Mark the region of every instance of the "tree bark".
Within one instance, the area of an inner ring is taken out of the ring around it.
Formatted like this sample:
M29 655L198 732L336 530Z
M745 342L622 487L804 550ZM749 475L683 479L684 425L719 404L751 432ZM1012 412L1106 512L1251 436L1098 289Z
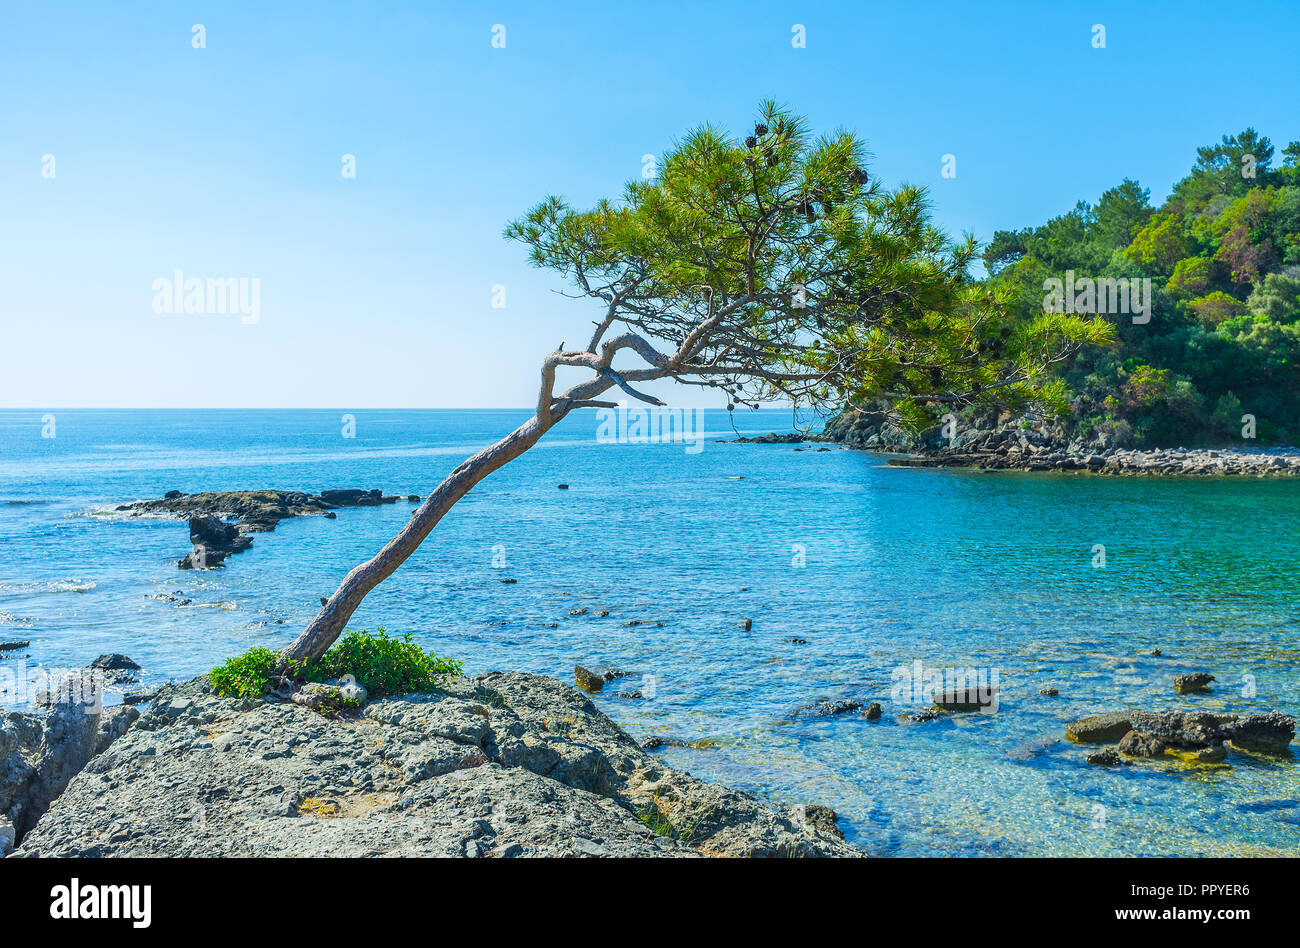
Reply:
M311 622L281 654L286 663L317 660L339 636L367 594L391 574L412 554L448 511L481 480L530 448L568 412L564 410L548 411L545 423L535 416L496 443L474 455L453 470L416 511L407 525L371 559L353 569Z

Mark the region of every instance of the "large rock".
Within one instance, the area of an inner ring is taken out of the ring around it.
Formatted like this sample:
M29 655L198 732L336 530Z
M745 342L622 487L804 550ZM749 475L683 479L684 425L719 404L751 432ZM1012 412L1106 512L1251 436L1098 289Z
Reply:
M1266 714L1249 716L1232 728L1228 739L1232 746L1246 750L1274 754L1281 754L1287 752L1295 731L1295 720L1274 710Z
M30 829L86 763L124 733L140 714L136 708L125 706L107 710L102 709L102 681L97 674L86 671L71 674L44 695L47 714L0 713L0 824L9 823L18 839Z
M251 546L252 541L241 534L237 526L209 516L200 516L189 519L190 540L195 549L177 564L184 569L206 569L221 566L228 555L241 552Z
M1132 730L1131 713L1126 711L1114 711L1090 716L1066 724L1066 735L1072 740L1082 743L1112 743L1119 740Z
M514 672L455 680L445 692L380 699L369 704L359 719L333 720L293 703L239 701L216 697L201 680L164 690L134 727L82 771L20 846L18 856L327 856L331 855L522 856L862 855L828 830L833 821L710 784L661 765L577 691L551 679Z
M1155 757L1163 754L1167 746L1165 742L1154 736L1133 730L1129 732L1119 741L1118 750L1121 754L1134 757Z
M1233 715L1205 712L1163 711L1157 712L1135 711L1130 713L1131 724L1134 730L1161 740L1165 744L1187 748L1195 748L1220 743L1229 736L1237 718Z
M1087 743L1111 743L1119 739L1119 751L1130 756L1151 757L1169 750L1194 753L1195 759L1204 762L1219 762L1227 754L1222 745L1226 742L1239 749L1274 754L1285 754L1294 736L1295 720L1277 711L1240 718L1236 715L1199 711L1166 710L1157 712L1136 710L1095 715L1066 724L1067 736L1076 741Z
M604 676L596 673L580 665L575 665L574 669L575 681L579 688L590 693L601 692L605 683Z
M1208 685L1216 680L1213 675L1201 672L1185 674L1175 676L1173 680L1174 690L1179 693L1192 693L1208 691Z

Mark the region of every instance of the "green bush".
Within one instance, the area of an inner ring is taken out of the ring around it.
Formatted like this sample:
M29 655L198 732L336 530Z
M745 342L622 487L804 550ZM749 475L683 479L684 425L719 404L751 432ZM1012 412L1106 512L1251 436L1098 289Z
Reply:
M374 634L363 631L349 631L317 661L304 668L304 678L313 681L323 681L350 674L373 696L394 695L434 690L444 677L462 675L462 663L426 652L413 642L410 634L393 638L381 627Z
M215 691L221 696L254 699L262 698L270 689L272 677L281 663L280 652L262 647L256 647L242 655L230 658L226 662L209 673L209 679Z
M293 676L300 680L322 682L350 674L374 697L435 690L445 677L462 675L463 663L426 652L413 642L410 634L394 638L381 628L375 633L350 630L318 660L300 667ZM265 696L271 687L273 677L284 662L278 651L256 646L242 655L231 658L208 674L215 691L222 696L255 699Z

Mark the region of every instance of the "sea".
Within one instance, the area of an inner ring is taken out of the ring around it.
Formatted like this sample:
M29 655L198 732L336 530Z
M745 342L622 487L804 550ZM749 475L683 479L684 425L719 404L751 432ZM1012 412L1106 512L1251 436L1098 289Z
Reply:
M735 443L736 437L792 430L790 412L696 412L655 434L589 410L564 420L533 449L477 485L443 520L414 555L362 603L351 627L413 636L425 649L463 661L467 674L520 669L572 682L574 664L627 671L592 700L634 738L674 741L656 752L671 766L777 801L832 806L849 841L880 856L1103 856L1296 854L1300 849L1300 778L1294 760L1231 753L1222 766L1188 766L1172 759L1113 768L1090 766L1064 733L1066 721L1106 710L1192 708L1239 713L1300 709L1300 480L1108 477L892 467L888 456L833 446ZM281 647L293 638L352 567L373 555L412 515L407 495L425 496L461 461L526 420L528 410L341 410L0 410L0 641L30 641L28 648L0 653L0 708L28 709L32 682L114 651L142 665L140 688L190 678L253 646ZM182 572L176 564L191 548L183 521L125 515L115 507L168 492L264 489L378 488L401 502L285 521L219 569ZM997 685L997 700L982 710L915 722L917 686L936 671L964 670ZM808 706L840 699L883 706L877 721L852 712L818 717ZM1217 677L1207 695L1176 695L1172 677L1197 670Z

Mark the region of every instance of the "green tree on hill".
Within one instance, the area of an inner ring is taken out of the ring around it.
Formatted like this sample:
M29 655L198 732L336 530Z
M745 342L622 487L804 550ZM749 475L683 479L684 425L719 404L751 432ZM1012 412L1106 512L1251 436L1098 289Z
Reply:
M989 288L1006 294L1018 319L1031 319L1043 309L1044 280L1063 277L1068 270L1090 278L1150 278L1154 318L1142 326L1115 315L1116 347L1086 347L1057 370L1074 394L1066 417L1081 437L1103 436L1131 446L1241 442L1242 414L1256 416L1258 442L1300 442L1300 141L1281 148L1281 165L1274 167L1275 149L1268 139L1250 128L1197 150L1194 165L1159 208L1150 206L1148 191L1129 178L1104 193L1094 207L1085 202L1040 226L995 233L984 253Z

